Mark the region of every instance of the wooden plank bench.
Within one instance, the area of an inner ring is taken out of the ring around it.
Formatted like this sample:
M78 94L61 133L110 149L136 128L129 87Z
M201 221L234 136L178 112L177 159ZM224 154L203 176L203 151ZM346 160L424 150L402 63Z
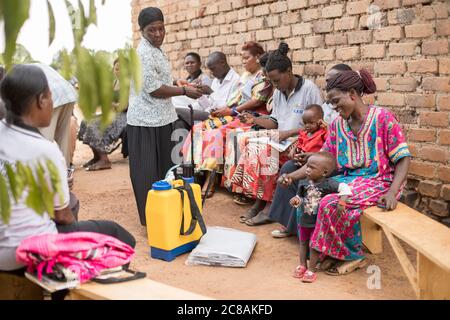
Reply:
M361 218L363 242L372 254L382 253L382 237L381 230L383 230L399 261L418 299L450 299L450 229L436 221L403 204L399 203L397 208L393 211L387 212L377 207L373 207L366 210ZM398 239L402 240L417 251L417 267L415 268L408 258Z
M212 300L210 298L181 289L170 286L148 279L137 280L115 284L100 284L92 282L84 284L80 288L74 289L70 291L70 298L73 300Z
M0 272L0 300L43 300L44 298L43 289L39 286L33 283L26 278L22 275L5 272Z

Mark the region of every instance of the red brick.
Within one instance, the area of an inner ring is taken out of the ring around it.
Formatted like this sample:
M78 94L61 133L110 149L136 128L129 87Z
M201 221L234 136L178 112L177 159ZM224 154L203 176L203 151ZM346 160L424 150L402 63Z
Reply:
M402 5L401 4L400 0L374 0L373 4L377 6L381 9L389 9L398 8Z
M336 4L338 5L325 6L322 10L322 17L325 18L332 18L341 17L343 14L343 5L341 4Z
M321 47L323 44L323 36L309 36L305 38L305 47L308 48L314 48Z
M379 74L402 74L406 71L406 67L404 62L402 61L385 61L387 62L380 61L375 64L375 72Z
M450 95L439 95L437 101L437 103L439 110L450 110Z
M442 58L443 59L439 59L439 74L450 74L450 59L446 59Z
M407 25L411 24L416 17L416 14L415 9L409 8L407 9L401 9L390 11L389 10L387 18L390 25L401 24L407 24Z
M312 24L310 23L298 23L300 24L296 24L292 25L292 32L293 36L300 35L304 35L313 33L312 32Z
M352 47L342 48L336 49L336 59L345 61L350 60L359 59L360 57L360 51L358 46L354 46Z
M450 145L450 130L441 130L439 136L439 144L444 145Z
M375 40L380 41L390 41L394 39L399 39L403 38L403 32L402 27L398 26L389 26L391 27L386 27L378 29L374 31L374 36Z
M422 45L422 54L425 55L440 55L447 54L449 51L449 44L447 39L441 39L443 40L424 41Z
M288 0L287 2L288 8L289 10L293 10L305 8L309 5L308 4L307 0Z
M233 10L234 9L238 9L246 6L247 4L247 0L232 0L231 2Z
M313 50L295 50L293 54L293 61L296 62L308 62L313 60L312 51Z
M247 30L247 23L245 21L241 21L243 22L240 22L233 24L233 32L246 32Z
M425 181L421 181L418 186L418 190L420 194L430 197L435 198L439 197L441 192L442 184L442 183L434 181L427 180Z
M421 159L430 161L434 162L438 162L445 163L448 161L448 151L441 148L429 146L425 146L420 150L419 154Z
M333 21L331 20L324 20L320 21L315 21L313 24L313 29L315 33L328 33L332 31L333 31Z
M380 105L391 106L404 106L405 103L403 94L397 93L378 93L377 96L377 100Z
M325 37L325 43L329 46L341 45L345 45L348 43L346 34L327 34Z
M232 33L233 31L233 26L230 24L226 24L224 25L220 25L220 34L223 35L227 35ZM189 36L188 37L189 39Z
M450 204L447 202L446 202L439 200L430 200L429 206L433 213L433 214L443 218L448 217L450 214Z
M320 14L319 9L309 9L307 10L302 10L301 13L302 21L305 22L310 22L308 21L316 20L320 18Z
M277 15L271 15L267 17L266 18L266 22L268 27L276 27L280 25L280 17Z
M221 12L228 11L232 10L231 2L227 1L223 2L222 1L219 5L219 11Z
M424 3L428 3L432 1L430 0L403 0L402 4L404 5L402 6L407 6L419 4Z
M266 5L261 5L254 7L254 16L256 17L269 15L270 12L269 5L265 4Z
M351 15L355 15L360 14L367 13L369 6L371 2L370 0L363 0L365 1L347 2L346 10L347 14Z
M347 33L348 37L348 40L349 44L369 43L372 42L372 31L370 30L366 31L357 31L349 32Z
M365 58L384 58L385 56L385 45L383 44L375 44L371 45L361 46L362 53L362 57Z
M237 11L233 11L227 12L225 16L226 18L226 23L232 23L238 21L238 15L241 10ZM240 20L244 20L246 18L243 15L243 13L241 13L242 19Z
M248 30L255 30L262 29L264 26L264 19L262 18L254 18L252 19L251 19L246 22Z
M424 90L450 92L450 77L431 77L429 78L423 78L422 81L422 87Z
M412 92L416 90L417 86L417 82L415 78L408 78L403 77L399 78L392 78L389 80L391 89L395 91L397 91Z
M305 67L305 74L311 76L324 75L325 71L325 67L321 65L315 64L307 64Z
M303 38L299 37L296 37L292 38L286 39L286 42L289 43L289 47L292 49L299 49L303 48Z
M289 26L282 26L284 27L277 28L273 30L273 34L275 38L287 38L291 36L291 27Z
M315 49L314 52L314 60L317 61L328 61L335 60L334 49Z
M271 40L273 36L272 29L268 29L264 30L260 30L256 31L256 40L258 41Z
M408 38L425 38L430 37L434 34L434 29L432 24L417 24L413 25L409 25L405 26L405 36Z
M253 8L252 7L248 8L240 9L238 12L238 20L246 20L252 17L253 17Z
M373 79L375 83L377 88L377 92L382 91L387 91L388 89L388 79L384 78L373 78Z
M446 182L450 182L450 167L448 166L440 166L438 169L438 176L441 180Z
M444 185L441 190L441 197L446 201L450 201L450 184L446 184L448 185Z
M412 159L411 164L409 169L409 173L413 175L429 178L434 178L435 176L436 169L433 165L422 162L417 161Z
M408 132L408 141L429 142L435 142L436 140L436 130L434 129L410 129Z
M315 6L323 4L327 4L331 1L329 0L309 0L309 5L311 6ZM272 0L267 0L270 1Z
M335 19L334 23L334 27L335 31L347 30L351 30L356 28L358 21L357 17L344 17L346 18L336 19Z
M413 107L430 108L434 108L436 105L436 95L434 94L407 94L406 97L406 105L409 106Z
M423 126L430 125L428 126L441 127L448 127L449 125L449 113L443 112L422 112L419 117L420 125Z
M410 56L414 55L416 50L417 44L416 42L410 42L406 43L393 43L389 44L389 55L392 56Z
M288 6L286 1L277 1L270 5L270 11L273 13L280 13L285 12L288 10Z
M297 23L301 21L300 17L300 13L298 12L290 12L288 13L283 15L282 22L282 24L293 24Z
M436 24L436 35L439 36L449 36L450 34L450 21L446 20L442 21L437 21Z
M437 60L433 59L420 59L422 60L407 61L408 71L411 73L435 73L438 71L438 67Z

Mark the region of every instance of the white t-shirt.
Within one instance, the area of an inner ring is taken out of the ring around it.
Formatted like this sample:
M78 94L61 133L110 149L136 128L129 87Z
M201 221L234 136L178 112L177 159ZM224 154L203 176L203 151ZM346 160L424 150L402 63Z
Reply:
M38 131L33 128L24 126L10 125L3 120L0 123L0 174L6 177L6 171L5 164L7 163L15 167L15 163L18 161L31 166L35 165L38 160L44 162L48 159L53 161L58 170L61 182L63 197L63 202L60 202L59 195L55 195L54 202L55 210L60 210L66 208L69 204L70 198L67 180L67 170L65 160L57 145L45 139ZM36 235L50 233L52 234L57 233L56 225L46 212L42 217L26 206L25 201L28 192L25 190L22 197L16 205L14 198L10 197L12 207L10 223L7 226L0 218L0 270L7 271L18 269L23 266L16 262L15 257L15 252L21 241L28 237ZM46 177L50 185L50 176L46 172Z
M277 120L278 124L278 130L283 131L296 129L300 129L304 126L302 117L306 106L313 104L323 105L319 87L309 80L305 79L300 88L300 80L298 85L290 95L286 98L285 94L278 90L274 90L272 106L273 105L271 117Z

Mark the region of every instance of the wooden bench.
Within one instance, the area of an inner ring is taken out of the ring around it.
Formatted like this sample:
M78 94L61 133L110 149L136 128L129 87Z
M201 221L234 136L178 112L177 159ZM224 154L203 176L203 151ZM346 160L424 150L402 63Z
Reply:
M100 284L92 282L82 285L80 288L71 290L70 297L73 300L212 300L210 298L160 283L149 279L141 279L137 280L115 284Z
M4 272L0 272L0 300L43 300L44 298L43 289L39 286L33 283L26 278L22 275Z
M372 254L382 253L382 230L383 230L399 261L418 299L450 299L450 229L442 224L401 203L394 211L388 212L377 207L373 207L366 210L361 218L363 242ZM402 240L417 251L417 267L415 268L408 258L398 239Z

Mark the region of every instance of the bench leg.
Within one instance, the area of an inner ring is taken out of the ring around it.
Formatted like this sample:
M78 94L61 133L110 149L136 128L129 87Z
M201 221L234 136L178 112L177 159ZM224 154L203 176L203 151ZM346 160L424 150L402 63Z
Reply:
M419 299L429 299L450 300L450 274L435 264L426 257L419 252L417 255L417 272L419 291Z
M373 254L380 254L382 251L382 231L381 227L367 218L363 214L360 219L362 235L362 241L368 250Z
M417 275L416 271L414 267L408 258L405 252L400 243L394 236L392 233L385 229L384 230L387 238L392 247L394 252L399 260L400 264L404 271L417 297L419 297L419 289Z

